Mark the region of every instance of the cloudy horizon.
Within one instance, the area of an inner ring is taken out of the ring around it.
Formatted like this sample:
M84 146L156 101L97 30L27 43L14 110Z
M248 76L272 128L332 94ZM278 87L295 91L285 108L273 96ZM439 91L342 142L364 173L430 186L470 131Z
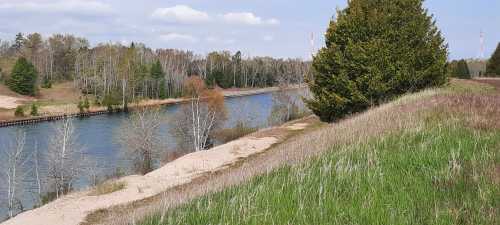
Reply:
M132 42L141 42L152 48L173 48L193 51L202 55L215 50L241 51L247 56L268 56L289 58L307 58L311 51L310 36L314 34L315 49L322 46L324 32L337 7L345 7L346 0L327 1L319 0L314 2L277 0L273 1L253 0L242 0L238 1L224 0L204 1L200 0L168 1L146 0L138 4L134 1L104 0L0 0L0 20L5 21L0 24L0 40L13 40L16 33L40 33L45 37L57 33L72 34L86 38L93 44L108 42L119 42L125 44ZM425 5L434 16L450 47L450 58L474 58L479 56L479 34L482 30L486 35L486 57L491 54L500 38L500 16L493 12L500 7L500 3L494 3L484 0L472 2L463 0L455 1L446 1L428 0ZM479 10L470 11L471 7Z

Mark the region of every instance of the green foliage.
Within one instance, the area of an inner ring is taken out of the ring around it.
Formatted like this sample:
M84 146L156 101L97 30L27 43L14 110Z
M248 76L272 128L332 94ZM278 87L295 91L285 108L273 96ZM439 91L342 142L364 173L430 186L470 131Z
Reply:
M30 115L33 116L37 116L39 115L38 111L38 107L37 105L33 103L32 105L31 103L31 110Z
M159 60L155 60L157 61L153 63L150 70L150 74L152 78L158 80L164 78L165 75L160 62Z
M347 115L364 110L373 105L379 104L407 92L413 92L429 87L444 85L447 81L446 71L447 47L432 17L428 15L420 0L352 0L347 8L338 12L337 21L331 21L325 37L326 41L326 47L320 50L313 60L312 71L312 77L309 81L309 86L315 98L308 101L308 107L324 121L330 122L335 121Z
M23 117L25 116L24 112L24 108L21 106L17 106L15 110L14 115L17 117Z
M48 89L52 88L52 82L49 78L45 77L42 82L41 87L44 88Z
M142 221L141 225L192 224L499 224L500 190L491 174L500 161L497 153L500 137L498 132L479 132L457 125L435 125L414 131L406 131L354 145L338 146L322 155L297 166L281 168L253 179L247 183L225 189L220 192L203 196L174 209L159 213Z
M84 113L85 111L85 109L83 101L80 100L77 105L77 109L78 108L80 113Z
M165 79L161 79L159 86L159 98L162 99L166 99L168 97L167 94L166 84Z
M33 64L29 62L26 58L20 57L16 62L11 73L11 78L6 82L10 89L20 94L25 95L29 95L34 96L37 91L36 83L37 79L37 73L36 69Z
M500 76L500 43L499 43L494 53L488 62L486 71L486 75L493 75Z
M468 65L466 60L462 59L463 60L456 61L452 61L449 65L450 74L453 78L454 77L462 79L472 79Z
M90 103L88 98L86 96L83 103L83 107L87 110L91 109L90 108Z
M115 107L121 104L121 98L119 93L117 92L113 92L105 95L103 101L102 100L102 105L106 106L108 111L112 112L113 110L114 112L114 107Z

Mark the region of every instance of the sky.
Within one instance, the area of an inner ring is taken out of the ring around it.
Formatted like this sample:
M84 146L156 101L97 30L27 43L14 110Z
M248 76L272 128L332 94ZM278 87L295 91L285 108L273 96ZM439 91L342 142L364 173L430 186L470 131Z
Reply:
M311 37L313 35L315 50L324 45L323 35L331 18L335 16L335 9L345 7L348 0L141 0L0 0L0 39L13 40L16 32L29 33L38 32L45 36L57 33L73 34L87 38L93 45L103 42L119 42L125 44L132 42L141 42L153 48L171 48L191 50L200 55L216 50L242 51L245 56L266 56L290 58L308 58L311 54ZM500 39L500 0L426 0L425 6L434 16L449 46L451 59L466 58L476 58L480 56L480 31L485 33L485 56L490 56Z

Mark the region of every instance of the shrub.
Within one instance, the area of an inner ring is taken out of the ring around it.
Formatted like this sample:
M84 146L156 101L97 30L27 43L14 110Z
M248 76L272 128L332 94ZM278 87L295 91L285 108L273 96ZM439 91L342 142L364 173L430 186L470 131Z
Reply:
M31 111L30 115L33 116L37 116L39 115L38 110L38 106L36 104L32 104L31 107Z
M42 82L41 87L44 88L48 89L52 88L52 82L49 78L45 77Z
M80 100L77 105L78 108L80 113L84 113L85 111L84 103Z
M87 97L86 96L83 103L83 107L88 111L90 108L90 103Z
M14 116L15 115L17 117L22 117L26 116L24 114L24 108L21 106L17 106L15 110Z
M102 100L102 105L106 106L108 111L110 111L110 112L114 111L114 106L120 105L121 101L120 102L120 97L118 93L114 92L115 93L110 93L105 95L103 101Z
M442 85L447 82L446 65L448 51L440 32L432 18L423 7L422 1L390 0L371 1L367 0L352 0L346 9L338 12L337 21L331 21L325 36L326 45L314 58L312 66L312 78L308 80L309 86L314 98L307 101L308 107L324 121L333 122L350 114L364 110L373 105L379 104L404 93L417 91L429 87Z

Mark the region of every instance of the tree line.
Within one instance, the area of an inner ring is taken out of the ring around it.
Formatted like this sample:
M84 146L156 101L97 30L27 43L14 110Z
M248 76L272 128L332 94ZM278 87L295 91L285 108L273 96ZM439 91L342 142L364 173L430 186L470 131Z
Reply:
M73 81L75 87L81 89L84 94L92 94L102 101L106 99L122 103L147 98L164 98L181 96L183 91L183 83L190 75L199 75L209 87L233 88L248 88L274 86L280 81L291 84L303 82L309 70L310 63L299 59L276 59L269 57L244 57L240 51L233 53L228 51L212 52L206 55L201 55L188 51L172 49L152 49L141 43L132 43L127 46L116 43L102 43L92 47L87 39L70 35L55 34L47 38L43 38L40 34L36 33L25 35L18 33L13 41L0 41L0 78L6 81L10 78L13 66L18 58L24 58L35 66L38 77L37 84L42 87L49 88L52 83L60 81Z

